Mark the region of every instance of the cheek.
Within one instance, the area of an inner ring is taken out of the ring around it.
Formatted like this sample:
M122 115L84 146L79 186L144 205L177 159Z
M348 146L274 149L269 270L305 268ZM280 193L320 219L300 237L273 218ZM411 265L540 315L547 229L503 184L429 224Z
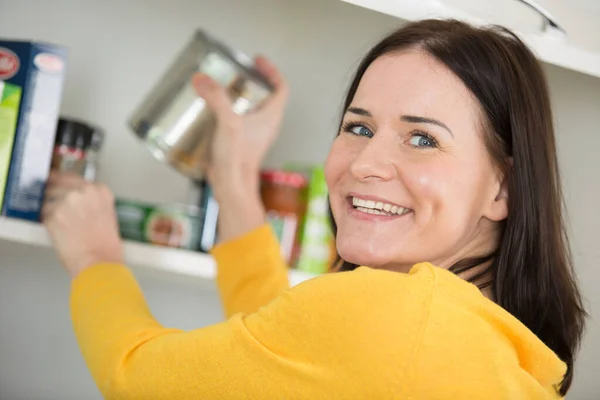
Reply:
M419 165L411 171L405 171L403 180L413 199L416 208L415 223L423 229L427 229L428 234L445 236L449 231L455 231L462 221L468 217L464 214L471 208L467 203L472 195L465 185L465 180L470 176L457 166L446 163L430 163Z
M343 138L339 137L334 141L324 166L324 170L325 178L328 189L331 209L335 220L337 221L340 214L345 206L345 195L344 184L347 180L353 158L353 153L348 147Z
M348 171L352 160L348 152L344 151L343 144L338 137L333 143L330 151L325 163L324 170L326 182L329 188L330 192L334 192L337 183L343 178L344 174Z
M448 231L456 231L471 225L471 222L476 221L481 210L481 199L485 191L481 184L480 174L478 169L470 163L446 163L423 165L411 172L411 176L406 176L405 181L408 188L412 195L420 212L415 216L422 226L433 224L437 227L434 229L440 233Z
M431 209L442 206L451 194L451 188L455 186L456 182L455 180L456 176L453 170L446 165L436 165L431 164L427 165L419 165L412 169L403 171L404 176L403 180L406 184L407 188L414 198L416 202L416 206L423 206L427 209Z

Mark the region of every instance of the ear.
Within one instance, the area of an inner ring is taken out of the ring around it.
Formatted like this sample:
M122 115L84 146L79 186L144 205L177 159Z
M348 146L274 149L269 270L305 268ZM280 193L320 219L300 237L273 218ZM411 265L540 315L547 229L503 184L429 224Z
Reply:
M493 194L494 198L492 198L487 211L484 216L490 220L495 222L499 222L506 219L508 216L508 177L504 173L499 173L498 176ZM513 166L513 161L511 158L510 163L511 170Z

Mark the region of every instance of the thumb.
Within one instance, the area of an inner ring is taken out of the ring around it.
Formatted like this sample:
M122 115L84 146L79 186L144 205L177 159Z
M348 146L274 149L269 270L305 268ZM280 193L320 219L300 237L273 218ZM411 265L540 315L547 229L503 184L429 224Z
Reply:
M192 79L192 83L198 95L203 98L207 105L217 116L219 118L230 116L233 112L232 103L226 90L222 87L214 80L210 76L200 73L196 73Z

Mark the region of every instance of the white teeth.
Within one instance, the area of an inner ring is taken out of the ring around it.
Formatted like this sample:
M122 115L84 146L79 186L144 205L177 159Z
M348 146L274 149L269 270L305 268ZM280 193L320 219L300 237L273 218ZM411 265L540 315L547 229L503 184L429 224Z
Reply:
M394 215L392 214L403 215L411 210L406 208L396 206L388 203L378 202L371 200L364 200L353 196L352 201L353 206L358 210L369 214L382 215Z
M353 205L356 207L365 207L367 201L359 198L353 197Z

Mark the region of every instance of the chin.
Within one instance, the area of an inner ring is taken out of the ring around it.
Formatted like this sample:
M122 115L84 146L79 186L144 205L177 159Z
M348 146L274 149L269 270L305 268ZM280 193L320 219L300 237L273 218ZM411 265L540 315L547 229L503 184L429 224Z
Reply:
M374 268L378 268L382 266L390 263L391 258L390 258L384 254L381 244L376 245L373 243L362 241L358 243L337 238L337 247L340 257L347 262L361 266L366 266Z

